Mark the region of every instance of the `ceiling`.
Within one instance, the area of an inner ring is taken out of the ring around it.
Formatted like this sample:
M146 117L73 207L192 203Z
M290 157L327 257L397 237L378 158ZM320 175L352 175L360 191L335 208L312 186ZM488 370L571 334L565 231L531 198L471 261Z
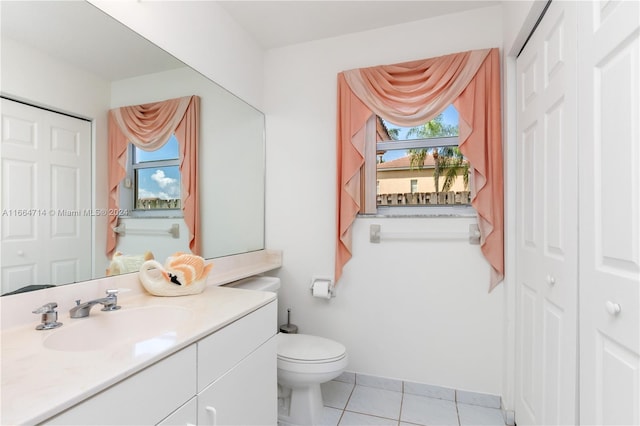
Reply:
M183 63L121 24L86 1L0 1L1 32L3 36L46 53L99 76L108 81L113 81L141 75L183 67Z
M106 14L85 1L0 1L1 30L3 35L59 58L111 81L181 67L182 63L113 19L105 19ZM404 1L368 0L346 1L327 0L319 1L306 0L268 1L223 0L218 2L240 26L244 28L264 50L419 20L497 4L502 2L480 0L468 1L450 0L446 1L424 0Z
M432 0L394 1L372 0L342 1L331 0L317 1L306 0L272 1L232 1L224 0L218 2L240 26L250 33L258 44L267 49L332 37L415 21L458 12L500 4L502 1L488 1L480 0L464 1L458 0L438 1Z

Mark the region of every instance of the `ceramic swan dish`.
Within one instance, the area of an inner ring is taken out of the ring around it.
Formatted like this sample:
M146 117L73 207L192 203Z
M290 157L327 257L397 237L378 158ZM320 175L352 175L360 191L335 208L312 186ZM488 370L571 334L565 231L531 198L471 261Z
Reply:
M143 263L139 272L139 279L146 290L150 293L157 296L178 296L196 294L200 293L205 289L207 276L213 266L212 262L206 266L203 257L179 252L166 259L164 266L154 260L149 260Z

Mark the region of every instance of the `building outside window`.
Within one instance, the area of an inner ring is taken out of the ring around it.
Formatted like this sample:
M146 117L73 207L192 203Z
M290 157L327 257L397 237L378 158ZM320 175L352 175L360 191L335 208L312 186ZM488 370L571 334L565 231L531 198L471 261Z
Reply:
M470 173L468 161L463 157L458 148L458 114L454 107L450 106L445 111L429 122L412 128L403 128L378 118L379 126L377 133L376 156L376 207L393 206L407 206L422 207L426 209L445 205L470 206L469 177Z

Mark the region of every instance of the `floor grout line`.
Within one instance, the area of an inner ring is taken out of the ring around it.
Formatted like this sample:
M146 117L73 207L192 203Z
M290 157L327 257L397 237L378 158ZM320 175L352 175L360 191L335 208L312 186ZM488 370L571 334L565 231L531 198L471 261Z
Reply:
M402 409L404 401L405 392L404 391L404 382L402 382L401 397L400 405L400 409L398 417L398 426L400 426L400 424L402 416Z
M337 422L335 426L339 426L343 420L346 412L373 417L380 419L395 421L397 426L403 423L402 418L402 411L405 401L405 395L414 395L406 393L403 385L400 391L385 389L392 392L396 392L401 394L400 409L397 418L386 417L359 411L349 410L347 408L358 386L363 387L370 387L378 389L383 389L385 388L377 388L374 386L359 385L355 383L348 383L354 385L350 391L343 408L337 410L340 410L340 414ZM449 400L442 398L436 398L423 395L416 395L426 398L443 400L444 401L450 401L454 403L456 419L458 426L462 425L460 414L458 397L456 392L453 400ZM419 426L424 426L419 423L415 423L408 421L404 421L404 423ZM327 408L333 408L335 407L324 406Z
M338 422L336 426L340 425L341 422L349 402L355 390L356 384L354 380L354 383L350 393L349 392L349 397L348 397L343 409L338 420Z
M460 425L461 425L460 415L459 411L458 402L458 393L456 390L454 393L454 400L456 411L456 418L459 426Z

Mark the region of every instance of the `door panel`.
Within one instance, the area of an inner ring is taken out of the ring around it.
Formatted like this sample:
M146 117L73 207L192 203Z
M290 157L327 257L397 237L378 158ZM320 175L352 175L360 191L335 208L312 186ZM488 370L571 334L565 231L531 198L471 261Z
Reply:
M597 342L596 353L597 362L596 367L596 389L595 422L591 421L590 417L584 416L585 424L621 425L628 424L639 424L633 418L637 419L639 399L637 391L639 383L640 360L637 353L630 350L602 334L598 334L596 338Z
M539 353L534 346L536 342L538 318L536 306L537 292L525 283L521 283L519 308L521 312L519 328L520 342L518 349L520 361L518 367L519 378L518 389L518 401L517 412L519 417L524 416L526 418L533 419L537 417L540 405L539 400L540 395L538 382L540 378L539 373Z
M553 2L517 61L519 106L517 114L519 140L517 145L518 177L516 210L521 225L515 234L518 242L516 277L519 305L517 309L516 384L516 423L521 424L572 424L576 422L577 287L577 161L575 153L577 144L576 59L576 12L574 2Z
M640 2L600 2L587 4L580 8L580 25L579 74L581 102L579 107L580 129L580 242L580 341L580 416L582 424L640 424L640 418L640 177L640 140L638 122L640 114L640 40Z

